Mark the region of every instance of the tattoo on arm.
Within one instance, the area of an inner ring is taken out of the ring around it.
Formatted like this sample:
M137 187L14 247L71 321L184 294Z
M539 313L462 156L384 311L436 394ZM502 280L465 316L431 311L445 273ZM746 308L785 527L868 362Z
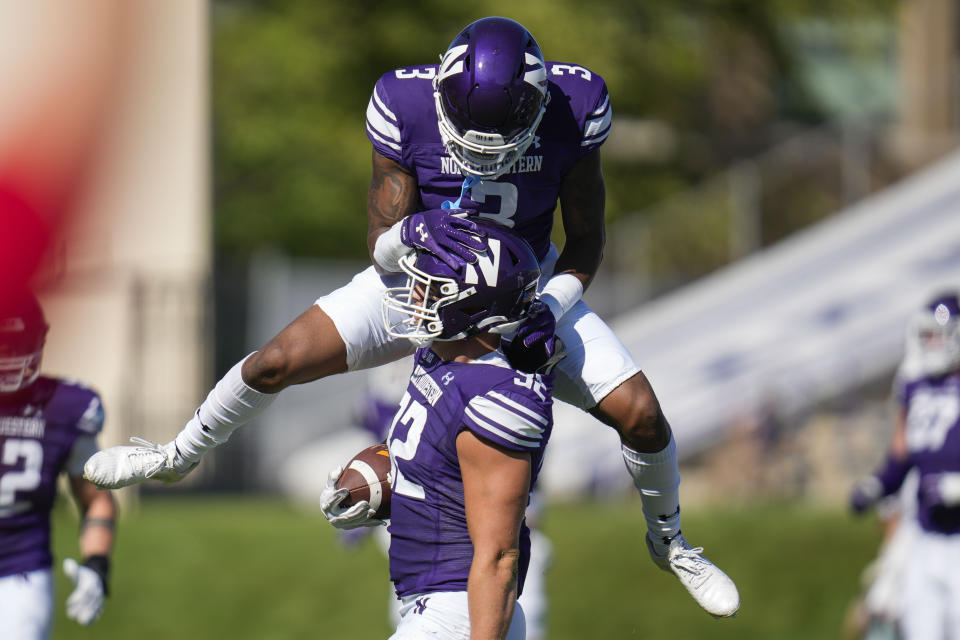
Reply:
M368 223L368 248L372 254L374 244L381 233L406 216L416 211L419 198L416 177L399 164L373 151L373 168L367 201Z

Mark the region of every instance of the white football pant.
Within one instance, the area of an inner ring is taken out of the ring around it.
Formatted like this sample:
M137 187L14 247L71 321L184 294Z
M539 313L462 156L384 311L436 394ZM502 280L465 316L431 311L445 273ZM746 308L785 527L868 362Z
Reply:
M23 640L45 640L50 636L53 614L53 582L50 569L42 569L23 574L16 574L0 577L0 638Z
M906 568L903 587L902 629L904 640L960 640L960 559L960 535L943 535L920 531L915 536L914 557Z
M470 626L468 606L468 595L465 590L455 592L438 592L406 596L401 600L400 611L401 619L396 631L388 640L470 640ZM525 620L522 607L517 603L506 640L525 640Z
M616 387L640 371L634 359L609 327L584 302L580 301L557 322L556 334L563 342L567 355L556 367L555 397L583 409L591 409ZM415 349L409 340L389 336L383 326L381 308L381 296L386 287L374 268L370 266L358 274L346 285L319 299L315 303L331 318L346 346L348 370L360 370L379 366L413 353ZM544 262L540 286L545 286L557 255L556 247L552 247ZM407 276L391 276L391 286L401 286Z

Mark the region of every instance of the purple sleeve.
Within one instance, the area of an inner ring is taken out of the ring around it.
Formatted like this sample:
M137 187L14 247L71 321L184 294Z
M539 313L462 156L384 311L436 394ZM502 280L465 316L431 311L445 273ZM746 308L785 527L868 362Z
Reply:
M74 380L59 380L56 389L48 402L45 410L48 415L55 416L64 423L71 424L79 433L95 435L101 431L105 420L104 408L99 395L93 390Z
M523 451L536 451L545 444L545 434L550 423L549 406L517 392L494 389L472 398L464 409L464 425L472 432L509 449Z
M596 98L584 124L583 138L581 142L581 146L584 154L600 147L606 139L610 132L612 120L612 110L605 82L600 78L600 87L596 94Z
M388 79L392 74L386 74L377 81L368 104L366 115L366 127L367 135L377 152L390 159L402 164L401 152L402 148L400 125L395 108L391 104L391 99L388 92Z
M882 495L886 496L894 493L902 486L907 474L913 465L908 459L901 460L889 453L883 467L874 474L882 486L883 490Z
M94 435L100 433L104 424L105 414L102 403L98 395L92 393L89 403L80 418L77 424L78 429L84 433Z
M605 81L601 76L586 68L576 64L551 61L547 63L550 81L560 89L562 96L571 109L579 127L579 136L580 156L585 155L601 146L610 133L612 118L612 111L608 92Z

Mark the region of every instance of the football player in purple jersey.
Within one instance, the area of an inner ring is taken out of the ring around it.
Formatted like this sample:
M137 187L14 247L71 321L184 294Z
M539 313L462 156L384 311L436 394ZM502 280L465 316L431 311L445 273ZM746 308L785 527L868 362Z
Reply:
M455 270L477 260L471 250L482 248L482 232L474 220L484 217L512 229L531 245L543 273L537 302L545 310L518 328L514 358L522 358L529 369L553 356L545 337L555 333L567 350L556 370L556 396L591 413L601 422L615 428L621 437L623 460L641 496L647 525L646 546L657 565L677 576L699 605L716 617L732 616L740 606L739 594L731 579L687 542L681 532L677 451L671 428L644 373L609 327L580 298L602 262L605 192L599 149L610 132L612 112L604 78L579 64L545 60L535 39L523 26L508 18L490 17L469 24L452 42L439 62L392 70L378 79L367 109L367 134L373 146L371 179L367 202L369 250L374 264L341 288L321 298L260 349L242 360L220 381L175 440L164 445L118 448L88 469L100 486L117 487L155 477L170 477L188 472L207 450L225 441L234 429L258 415L283 388L339 373L378 366L413 353L410 343L386 332L380 321L380 296L398 279L399 259L414 249L429 252ZM561 252L550 241L558 203L565 239ZM338 513L325 514L337 527L348 524Z
M66 558L62 568L75 586L66 603L68 617L86 626L99 618L107 591L110 554L114 537L115 504L110 492L101 490L82 478L83 463L97 451L96 435L102 427L104 412L97 394L79 383L40 375L40 367L47 326L42 310L33 294L21 290L0 299L0 638L31 640L49 637L53 616L53 579L51 573L50 520L60 472L65 472L82 517L79 545L83 561Z
M400 259L400 268L409 275L405 285L388 289L383 296L383 321L388 333L419 345L408 385L386 435L392 463L390 539L390 575L401 603L395 640L429 637L490 639L525 638L524 615L516 600L523 587L530 560L530 533L523 519L552 427L552 374L514 370L499 347L499 333L530 313L540 275L538 262L529 245L502 226L484 222L484 245L475 267L457 271L424 249ZM340 502L333 485L339 470L334 471L326 494Z
M532 493L525 514L525 522L530 531L531 550L524 588L518 602L523 608L526 625L526 640L541 640L547 636L548 596L546 586L546 575L552 560L552 542L540 527L546 500L538 486ZM412 358L403 359L383 365L371 371L365 392L360 403L357 420L359 426L371 435L370 443L385 442L389 429L406 388L412 366ZM389 549L389 535L383 527L340 530L350 545L372 533L385 552ZM389 608L390 620L395 626L399 621L399 604L391 590Z
M910 320L907 331L907 351L895 384L895 396L900 407L898 422L886 461L879 470L856 484L851 495L851 505L855 512L865 512L882 498L899 491L912 469L918 475L911 556L904 568L900 588L900 632L905 640L945 640L955 638L960 626L960 302L956 293L947 293L934 298Z

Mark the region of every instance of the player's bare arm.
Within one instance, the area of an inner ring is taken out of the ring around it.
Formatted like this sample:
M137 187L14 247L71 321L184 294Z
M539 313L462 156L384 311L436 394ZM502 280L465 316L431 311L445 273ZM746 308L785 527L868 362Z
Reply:
M468 431L462 431L457 438L457 451L462 473L467 524L475 551L468 580L468 598L472 640L500 639L506 637L514 611L517 594L517 577L519 557L519 532L528 497L530 482L530 454L506 449L495 445Z
M116 505L111 492L97 489L93 484L79 476L70 474L69 480L72 493L80 511L82 519L79 544L83 560L82 564L71 558L64 559L63 570L74 586L72 593L66 599L67 616L83 625L88 625L98 619L104 607L104 599L108 592L110 561L114 538L114 525L116 517Z
M84 557L95 555L109 555L112 549L114 537L114 525L116 517L116 505L112 494L108 491L99 489L90 482L78 476L69 476L71 490L82 517L80 543L80 550Z
M367 242L369 251L372 258L377 238L401 219L416 211L419 200L417 179L412 173L397 163L374 150L372 154L372 172L367 201L368 227Z
M566 239L555 269L556 274L569 273L580 279L585 289L593 279L602 260L605 241L605 185L602 172L600 149L591 152L578 161L565 178L561 187L559 200L561 207L562 222Z
M908 454L908 449L906 440L907 418L906 410L901 409L898 414L894 431L892 435L890 449L891 453L899 459L905 459Z

